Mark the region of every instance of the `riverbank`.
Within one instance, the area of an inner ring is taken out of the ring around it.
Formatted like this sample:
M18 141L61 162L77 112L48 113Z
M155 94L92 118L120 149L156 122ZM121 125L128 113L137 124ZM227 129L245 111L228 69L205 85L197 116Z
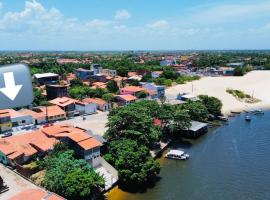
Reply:
M180 198L193 200L206 199L213 200L217 199L221 200L232 199L244 200L248 199L257 200L270 198L269 187L270 173L269 169L270 161L268 153L270 142L270 138L269 134L270 128L267 123L270 118L270 112L266 111L265 115L254 115L251 123L245 122L245 115L241 114L231 119L228 124L212 130L207 134L196 140L185 140L177 145L192 156L188 161L178 161L161 158L159 160L161 167L161 180L152 188L143 193L129 193L121 190L116 187L107 194L108 200L160 200L167 199L176 200Z
M266 109L270 108L270 93L267 88L270 84L270 71L253 71L241 77L204 77L199 80L191 82L181 85L177 85L166 89L166 95L168 99L175 99L178 93L192 93L195 95L206 95L213 96L221 100L223 104L222 111L223 114L227 115L234 111L240 112L253 110L259 108ZM254 103L246 103L238 100L232 95L227 93L226 90L229 88L240 90L260 100L260 102Z

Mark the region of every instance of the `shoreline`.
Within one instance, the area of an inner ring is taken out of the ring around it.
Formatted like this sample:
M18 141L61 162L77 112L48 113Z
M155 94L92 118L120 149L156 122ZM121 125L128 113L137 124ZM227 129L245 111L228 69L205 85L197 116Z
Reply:
M251 111L257 109L264 109L262 110L270 109L270 92L267 91L267 86L270 85L270 71L252 71L244 76L238 77L234 76L228 77L203 77L199 80L194 81L184 84L180 84L170 87L166 89L166 95L169 100L175 99L178 93L189 93L197 96L200 95L206 95L215 97L221 100L223 104L222 110L222 114L226 116L230 115L232 110L234 112L238 112ZM248 103L242 102L238 100L230 94L225 91L229 88L240 90L252 96L254 93L254 97L261 101L257 103Z

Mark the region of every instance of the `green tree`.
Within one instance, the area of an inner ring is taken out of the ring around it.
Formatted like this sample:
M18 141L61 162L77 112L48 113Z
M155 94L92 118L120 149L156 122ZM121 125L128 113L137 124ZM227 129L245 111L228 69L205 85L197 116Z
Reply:
M70 81L70 87L81 86L83 86L83 82L79 79L77 78Z
M149 151L146 147L138 145L137 141L124 139L122 140L114 141L110 143L109 148L109 154L105 155L105 159L109 162L115 166L119 173L120 182L121 182L127 185L141 185L147 182L153 181L160 171L160 166L158 162L153 159L150 155Z
M141 91L137 93L136 96L138 98L146 98L147 97L147 93L145 91Z
M105 182L103 178L96 174L90 165L84 160L78 160L74 158L74 152L71 150L67 150L69 151L55 153L48 156L42 161L38 164L45 169L46 173L44 178L43 185L46 189L61 195L69 199L83 199L90 198L90 196L94 194L92 191L98 191L100 187L104 187Z
M209 114L206 107L202 102L198 101L189 101L186 103L181 105L182 109L186 110L190 116L192 120L202 121L206 121L208 118L208 114Z
M207 109L209 113L215 116L217 116L221 115L222 103L220 100L214 97L210 97L206 95L200 95L199 97L202 102L203 102Z
M119 90L119 88L116 81L112 80L110 80L107 84L107 88L110 93L117 93Z
M75 87L71 87L68 92L69 92L69 96L73 98L81 100L82 99L86 97L90 94L91 90L92 89L86 86L73 86Z
M39 106L43 106L48 105L48 102L46 98L39 89L38 89L34 87L34 96L33 105L34 107Z
M107 102L113 102L115 98L113 94L109 93L102 95L102 99L106 101Z
M110 140L118 140L122 138L132 139L137 141L141 144L150 147L156 142L160 140L161 133L160 129L153 124L154 118L148 115L146 108L144 108L135 104L135 105L128 106L114 109L109 113L108 121L107 125L108 129L106 132L106 137Z

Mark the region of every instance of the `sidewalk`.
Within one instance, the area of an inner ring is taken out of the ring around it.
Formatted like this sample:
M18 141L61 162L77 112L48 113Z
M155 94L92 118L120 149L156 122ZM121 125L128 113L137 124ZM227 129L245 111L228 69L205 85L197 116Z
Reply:
M4 184L8 186L9 188L9 190L8 191L1 194L0 195L0 199L7 200L18 193L23 191L27 189L37 189L38 187L21 177L11 170L0 164L0 175L3 179L4 180Z

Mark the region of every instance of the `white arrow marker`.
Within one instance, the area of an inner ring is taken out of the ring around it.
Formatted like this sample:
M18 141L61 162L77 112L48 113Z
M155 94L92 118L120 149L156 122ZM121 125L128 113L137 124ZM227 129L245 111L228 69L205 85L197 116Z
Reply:
M4 73L3 76L4 76L5 88L0 88L0 91L4 94L10 99L13 101L16 98L22 87L22 85L15 85L15 81L13 72L6 72L8 73Z

